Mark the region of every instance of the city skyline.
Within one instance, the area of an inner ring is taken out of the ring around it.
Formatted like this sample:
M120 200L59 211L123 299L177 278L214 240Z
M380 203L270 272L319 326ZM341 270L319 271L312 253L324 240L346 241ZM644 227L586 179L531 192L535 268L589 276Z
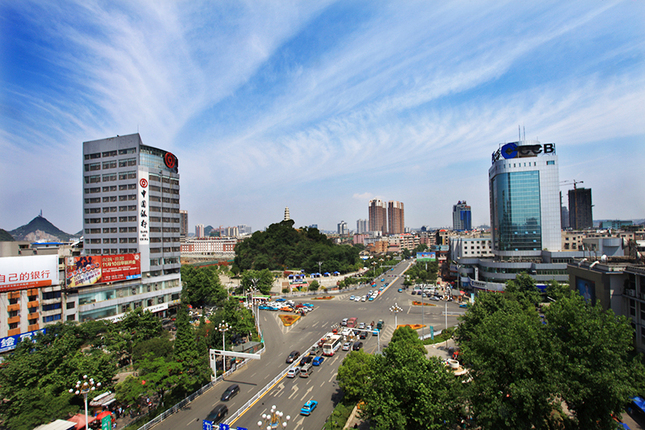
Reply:
M594 219L637 219L645 217L645 185L638 174L645 155L645 29L645 3L628 1L566 4L456 3L438 6L420 2L364 4L337 2L302 4L179 4L72 2L25 1L0 5L0 143L4 156L0 177L0 228L12 231L40 213L68 234L78 232L83 227L82 142L139 133L146 144L173 152L179 161L181 209L189 211L189 233L196 225L250 225L257 231L282 220L284 207L289 207L296 227L317 224L323 230L334 230L340 219L352 224L368 217L366 205L373 199L405 201L405 227L451 226L454 201L466 200L472 208L472 226L490 224L487 173L499 144L518 140L518 125L526 128L526 138L556 143L561 181L584 181L584 187L593 189Z

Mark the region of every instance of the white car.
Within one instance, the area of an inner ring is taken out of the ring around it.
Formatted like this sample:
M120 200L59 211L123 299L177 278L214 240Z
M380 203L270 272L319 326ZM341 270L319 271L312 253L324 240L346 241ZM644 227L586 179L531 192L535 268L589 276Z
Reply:
M342 349L344 351L348 351L350 350L352 346L352 342L347 342L343 344Z
M362 296L361 301L364 302L367 300L367 296Z
M357 302L361 301L361 297L360 296L356 296L354 300Z
M349 299L351 300L349 301L351 301L355 300L355 296L353 295L351 295Z
M300 372L300 367L294 367L290 369L289 370L286 376L289 378L295 378Z

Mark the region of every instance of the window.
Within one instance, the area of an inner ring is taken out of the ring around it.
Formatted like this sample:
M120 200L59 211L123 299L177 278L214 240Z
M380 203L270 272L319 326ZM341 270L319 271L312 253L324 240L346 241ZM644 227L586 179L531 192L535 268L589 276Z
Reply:
M103 192L110 192L117 191L117 187L115 185L113 186L106 186L102 188Z
M51 304L43 305L42 308L43 312L48 311L59 309L61 309L61 303L55 303Z
M94 188L85 188L84 191L86 194L91 193L98 193L102 190L101 189L100 187L96 187Z
M103 169L107 169L116 168L116 161L107 161L102 163Z
M102 156L105 157L110 157L115 156L117 155L117 151L115 150L111 151L106 151L102 153Z
M136 179L136 171L127 171L125 172L120 172L119 175L119 180L132 179Z
M43 322L46 323L56 321L61 319L61 314L57 314L55 315L47 316L43 317Z
M68 315L67 317L67 321L74 321L75 319L75 315Z
M116 173L112 173L108 174L104 174L102 178L103 182L105 182L116 181L117 177Z
M131 166L136 166L136 158L127 158L129 159L125 159L119 160L119 168Z
M101 153L94 153L92 154L85 154L85 160L92 159L96 159L101 158Z
M68 302L66 306L67 309L71 309L75 308L75 302Z
M548 160L546 164L549 165L554 165L555 163L555 161L553 160Z
M136 148L128 148L126 149L120 149L118 152L119 155L134 154L136 154Z
M93 175L89 176L85 176L84 179L85 183L88 184L93 183L97 183L101 182L101 176L99 175Z
M101 168L101 164L99 163L89 163L91 164L86 164L84 165L85 169L86 172L90 171L94 171L102 169Z

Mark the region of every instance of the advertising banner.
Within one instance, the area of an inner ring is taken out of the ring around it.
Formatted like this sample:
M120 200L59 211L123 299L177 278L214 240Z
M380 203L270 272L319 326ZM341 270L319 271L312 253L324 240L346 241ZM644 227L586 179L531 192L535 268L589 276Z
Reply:
M416 260L419 261L425 262L426 261L436 261L436 253L434 252L417 252L416 256Z
M0 292L43 287L59 284L58 255L43 255L38 256L4 257L0 259Z
M139 213L138 214L138 240L140 245L145 245L149 244L149 202L149 176L147 172L143 171L139 171L138 198Z
M16 348L17 344L24 340L30 340L39 333L46 334L46 328L42 329L28 332L3 338L0 339L0 353L4 353L8 351L12 350Z
M95 256L73 257L66 258L66 284L68 288L87 286L102 283L122 281L141 278L141 274L140 253L134 254L126 254Z

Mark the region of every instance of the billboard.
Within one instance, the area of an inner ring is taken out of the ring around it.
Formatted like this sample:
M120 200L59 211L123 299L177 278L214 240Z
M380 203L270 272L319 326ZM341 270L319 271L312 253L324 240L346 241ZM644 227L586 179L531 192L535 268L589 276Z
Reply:
M0 292L43 287L59 284L58 255L42 255L39 256L4 257L0 259Z
M66 286L70 288L86 286L102 283L122 281L141 278L141 274L140 253L134 254L126 254L95 256L73 257L66 258Z
M576 278L576 288L581 296L582 295L587 303L591 304L595 304L596 297L595 296L595 282L580 278Z
M416 260L424 262L429 261L436 261L436 253L434 252L417 252L416 256Z
M46 333L46 328L42 329L28 332L3 338L0 339L0 353L4 353L11 350L15 349L18 343L24 340L30 340L34 337L39 333L44 334Z

